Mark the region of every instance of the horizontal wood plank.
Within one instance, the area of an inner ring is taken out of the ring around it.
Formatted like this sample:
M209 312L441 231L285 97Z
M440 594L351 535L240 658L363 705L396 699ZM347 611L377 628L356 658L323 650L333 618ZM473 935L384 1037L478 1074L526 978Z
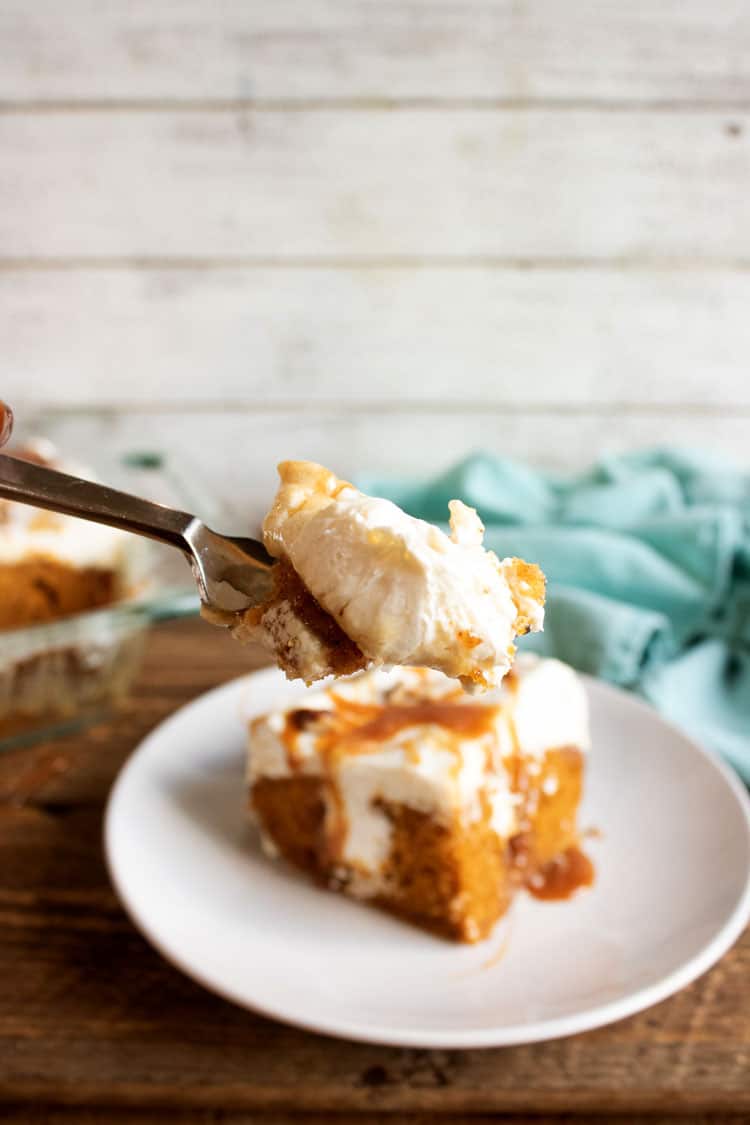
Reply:
M332 408L289 409L104 412L19 411L18 434L41 433L54 439L62 450L100 469L100 475L110 479L107 463L132 450L160 450L188 499L205 517L221 522L222 529L246 533L262 516L276 487L276 463L285 458L308 458L324 462L349 479L366 472L422 476L443 470L452 462L481 449L552 469L578 469L604 453L666 443L706 448L748 466L748 415L730 409L715 415L671 410L642 411L613 406L585 413L563 409L515 410L477 406L470 409L391 409L378 406L348 411Z
M750 116L710 112L604 113L579 109L562 115L545 110L448 110L438 113L412 109L283 113L257 111L0 115L3 175L0 187L0 251L3 258L212 258L294 261L304 259L506 260L649 261L658 259L750 261L750 208L742 205L750 177Z
M411 400L527 405L563 402L569 407L620 403L750 407L747 355L750 348L750 271L595 270L515 270L463 267L455 269L289 269L0 271L0 338L4 340L5 396L25 405L114 405L278 401L296 405L318 399L346 402Z
M214 997L170 967L130 926L112 894L102 859L100 842L102 807L113 776L140 737L180 702L253 664L254 657L207 624L196 620L161 626L152 633L145 666L132 706L119 718L89 732L1 756L0 771L0 1102L22 1101L31 1106L167 1107L268 1114L279 1125L290 1112L369 1114L423 1115L501 1113L521 1115L626 1112L634 1123L644 1113L747 1115L750 1109L747 983L750 978L750 932L715 968L677 996L633 1018L587 1034L543 1044L496 1050L457 1051L400 1049L332 1041L266 1020Z
M3 1125L341 1125L396 1125L433 1125L436 1121L443 1125L574 1125L575 1121L581 1121L581 1125L747 1125L746 1115L741 1113L693 1112L674 1114L632 1113L572 1115L564 1112L543 1115L522 1113L482 1115L433 1111L429 1113L389 1114L368 1110L331 1114L298 1114L294 1112L264 1112L207 1108L172 1110L168 1107L154 1108L139 1108L32 1105L18 1103L0 1106Z
M519 100L595 98L612 101L649 99L734 100L750 98L750 74L745 64L750 47L750 13L741 0L710 5L703 0L630 0L584 0L572 6L552 0L474 2L415 0L386 5L371 0L337 3L332 0L286 0L246 4L220 0L208 5L199 0L131 0L126 4L102 4L92 0L30 4L27 0L4 0L0 14L3 66L0 70L0 99L126 99L495 98Z

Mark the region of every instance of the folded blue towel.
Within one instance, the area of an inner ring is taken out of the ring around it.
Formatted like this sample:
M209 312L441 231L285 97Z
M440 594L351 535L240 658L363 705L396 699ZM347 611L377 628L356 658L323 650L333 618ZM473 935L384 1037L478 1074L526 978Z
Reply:
M521 645L563 659L577 668L638 692L688 733L719 752L750 782L750 477L711 455L656 449L603 459L584 474L567 479L536 471L511 461L483 454L474 455L430 482L369 479L358 482L369 492L389 497L414 515L436 522L445 521L448 501L456 496L477 509L487 527L485 543L501 557L513 554L539 563L549 579L545 633L521 639Z

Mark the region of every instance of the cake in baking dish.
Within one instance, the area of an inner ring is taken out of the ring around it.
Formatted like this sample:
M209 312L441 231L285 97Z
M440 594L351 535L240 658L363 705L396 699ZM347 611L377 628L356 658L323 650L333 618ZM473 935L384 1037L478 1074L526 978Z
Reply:
M328 887L379 905L426 928L459 941L474 942L487 936L521 886L542 897L561 897L591 878L591 867L578 848L577 815L589 738L586 695L574 671L558 661L521 657L500 688L479 698L467 696L459 683L434 670L408 667L364 672L303 696L298 706L252 719L249 729L249 799L267 852L285 859Z
M15 738L98 714L123 697L139 661L141 644L134 625L81 618L82 613L107 607L134 593L136 580L131 537L118 530L14 502L0 501L0 700L0 739ZM50 443L37 439L11 454L82 477L88 473L60 459Z
M265 546L276 559L274 591L268 601L235 617L229 624L238 639L264 644L289 677L312 682L330 674L345 675L373 665L423 665L457 678L469 690L479 691L496 687L513 662L515 636L543 626L544 576L537 566L512 558L501 560L482 546L484 528L475 511L456 500L450 503L450 534L409 515L387 500L369 497L318 464L289 461L279 465L281 484L263 528Z
M110 604L125 595L125 532L14 502L0 501L0 630L54 621L82 611ZM15 451L11 455L78 475L78 470L61 461L49 442L37 440Z

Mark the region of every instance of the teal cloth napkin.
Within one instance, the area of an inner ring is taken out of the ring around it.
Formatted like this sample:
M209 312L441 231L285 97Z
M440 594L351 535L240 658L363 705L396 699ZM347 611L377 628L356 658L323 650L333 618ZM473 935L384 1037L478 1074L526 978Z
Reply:
M549 579L545 633L521 639L524 647L558 657L583 671L639 692L673 722L729 760L745 779L750 782L750 477L712 455L669 449L656 449L603 458L584 474L569 478L539 472L509 460L485 454L475 454L431 481L360 479L365 491L389 497L415 516L444 523L449 499L456 497L477 509L486 526L486 544L500 556L516 555L539 563Z

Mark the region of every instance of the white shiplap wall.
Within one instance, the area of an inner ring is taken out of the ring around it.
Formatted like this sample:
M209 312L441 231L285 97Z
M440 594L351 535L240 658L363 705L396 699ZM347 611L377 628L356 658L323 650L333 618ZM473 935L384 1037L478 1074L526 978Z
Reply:
M747 462L750 415L750 7L742 0L577 0L402 1L264 0L142 0L103 5L93 0L5 0L0 7L0 327L4 371L2 395L14 403L24 429L43 429L82 457L156 444L196 463L214 486L253 500L271 488L274 461L285 455L318 457L350 475L360 469L426 472L481 446L561 467L579 465L602 451L665 440L708 445Z

